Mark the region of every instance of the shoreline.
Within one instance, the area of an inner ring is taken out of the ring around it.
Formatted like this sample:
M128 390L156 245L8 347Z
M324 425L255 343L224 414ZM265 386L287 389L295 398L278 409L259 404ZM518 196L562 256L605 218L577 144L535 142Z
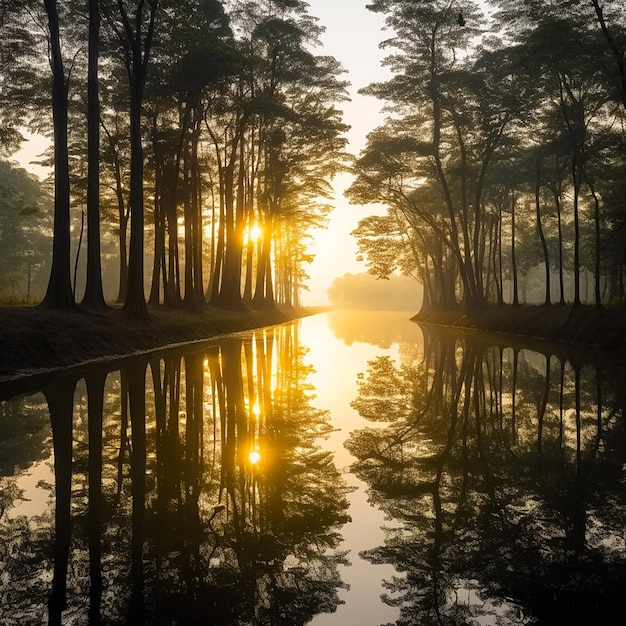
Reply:
M430 326L511 336L537 341L545 341L572 344L579 348L609 350L616 353L626 350L626 306L599 309L593 306L574 307L557 305L506 305L492 306L469 312L458 310L434 310L418 313L410 319L416 323Z
M233 311L207 306L199 313L149 306L151 322L147 324L134 320L117 307L100 314L77 311L58 311L44 310L33 307L0 307L0 384L9 384L20 380L48 375L65 369L118 360L154 351L170 349L176 346L210 340L223 335L287 322L325 310L320 307L289 309L242 310Z
M0 384L4 387L23 380L45 377L67 369L112 362L131 357L213 339L227 334L280 324L328 310L334 307L307 307L295 309L278 309L230 311L207 305L200 313L149 306L152 322L147 325L131 318L119 308L113 307L103 314L42 310L35 307L0 307ZM434 310L416 313L410 319L418 324L456 331L464 331L513 337L532 342L566 343L580 351L608 350L618 357L626 350L626 307L599 309L592 307L575 308L559 306L500 305L466 313L459 310Z

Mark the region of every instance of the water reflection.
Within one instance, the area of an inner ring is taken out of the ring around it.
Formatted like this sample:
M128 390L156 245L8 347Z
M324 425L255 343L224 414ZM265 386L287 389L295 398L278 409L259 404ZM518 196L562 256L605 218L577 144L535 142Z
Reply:
M144 356L108 369L102 367L48 378L37 390L0 402L0 624L10 626L49 624L83 625L302 624L492 625L625 624L619 593L626 576L625 406L626 372L622 363L556 350L422 331L402 314L333 313L224 339L195 350ZM351 465L356 476L336 469Z
M202 351L135 360L112 372L101 370L49 379L41 393L0 403L0 460L0 621L3 625L54 624L305 624L316 614L336 610L342 585L337 568L346 559L339 549L339 529L347 520L347 488L330 455L319 443L329 429L327 412L313 408L296 323L244 336L232 336ZM40 474L39 488L49 494L35 511L22 512L21 467Z
M397 625L434 624L458 625L477 624L622 624L626 617L621 594L626 574L624 469L626 461L626 430L624 420L624 370L606 362L592 368L573 358L499 346L444 334L427 333L424 353L414 362L397 364L385 355L370 362L353 405L363 417L373 422L390 422L384 427L365 428L353 433L346 446L358 460L352 468L370 487L370 497L397 525L388 530L384 544L363 554L372 562L392 564L400 574L387 582L389 603L402 609Z

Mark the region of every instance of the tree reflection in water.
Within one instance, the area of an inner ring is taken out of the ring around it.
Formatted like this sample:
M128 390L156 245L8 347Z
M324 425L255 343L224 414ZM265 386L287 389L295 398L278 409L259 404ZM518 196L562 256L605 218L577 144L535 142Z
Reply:
M624 465L626 461L626 432L624 420L624 380L609 369L585 367L567 358L516 349L493 347L444 335L427 337L424 359L409 366L398 366L386 356L372 361L353 404L364 418L389 424L355 432L346 446L359 460L352 469L371 486L371 499L396 522L387 532L385 544L363 555L374 563L391 563L401 575L388 582L388 603L402 608L398 625L433 624L623 624L626 618L621 594L626 574Z
M78 382L53 379L44 390L52 422L50 445L54 444L54 486L46 487L57 495L43 511L28 518L18 512L19 490L10 476L0 476L2 500L0 521L1 579L0 622L8 626L50 623L85 624L304 624L317 613L335 611L342 585L336 567L346 559L338 549L340 528L347 520L346 486L330 455L319 448L319 439L329 428L326 413L311 407L296 324L258 331L253 337L233 336L203 351L132 361L116 372L94 371ZM24 445L29 464L51 456L45 445ZM258 455L258 463L250 462L252 450Z

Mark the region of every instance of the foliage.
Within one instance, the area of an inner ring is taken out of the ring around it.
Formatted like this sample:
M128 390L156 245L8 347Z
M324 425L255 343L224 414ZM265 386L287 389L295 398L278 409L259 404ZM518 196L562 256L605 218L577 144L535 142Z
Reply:
M117 245L118 300L134 315L144 316L144 287L151 282L150 301L200 310L207 300L229 307L254 302L255 306L297 305L311 258L304 248L309 229L322 224L329 209L330 178L346 165L344 126L337 104L344 98L346 83L337 78L342 70L334 58L314 53L321 30L303 2L259 3L206 0L157 0L149 2L100 2L99 60L96 74L81 51L86 49L89 27L93 36L98 28L80 3L48 3L36 9L23 2L11 3L11 10L3 13L4 58L0 107L6 150L12 150L20 137L14 130L25 124L53 140L47 164L56 164L56 258L49 291L63 291L70 264L68 235L79 279L71 297L81 298L85 258L87 262L87 300L98 307L98 273L112 273L107 250ZM96 115L100 119L99 212L87 211L94 230L102 223L102 235L85 237L90 243L86 256L79 251L78 231L68 232L87 199L87 126ZM88 112L87 84L95 78L99 87L100 113ZM67 190L59 187L68 160L72 210L67 219ZM64 296L48 296L45 303L62 307L71 305ZM145 260L153 262L151 275L143 266L143 245L150 246ZM56 84L55 109L49 110L50 89ZM67 107L67 125L55 112ZM245 232L259 230L252 243ZM67 128L67 148L61 137ZM47 68L53 69L52 83Z
M390 237L406 234L407 242L393 245L401 259L407 249L425 288L426 307L480 307L484 301L504 302L507 291L515 304L524 288L525 278L536 266L545 266L546 302L551 302L550 277L558 272L560 300L580 304L582 275L593 273L598 306L602 300L600 289L623 297L623 266L621 253L613 254L600 242L621 236L604 217L612 210L609 179L593 173L622 158L624 108L619 106L621 85L615 79L615 64L623 77L624 12L615 1L604 3L559 1L541 3L512 0L492 3L500 9L487 16L477 2L411 2L390 0L370 3L369 8L384 15L391 36L380 44L391 52L385 62L394 73L388 81L369 85L363 92L380 98L391 116L368 136L368 143L356 164L356 178L348 193L353 203L381 203L388 208L388 218L367 218L355 232L373 275L386 275L396 264ZM566 291L564 274L573 274L573 291Z
M28 297L34 275L44 267L50 248L49 222L50 200L38 180L24 170L4 161L0 161L0 247L2 251L0 258L0 292L2 296L22 294Z

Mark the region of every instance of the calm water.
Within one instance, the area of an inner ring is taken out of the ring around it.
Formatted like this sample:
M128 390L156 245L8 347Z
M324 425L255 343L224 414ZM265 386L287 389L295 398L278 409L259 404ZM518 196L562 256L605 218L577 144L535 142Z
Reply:
M0 407L0 624L279 625L579 625L625 624L623 593L626 576L626 370L615 356L579 353L471 336L423 331L408 320L410 312L333 312L284 325L235 335L186 350L131 360L114 366L53 376L31 391L16 396L4 385Z

